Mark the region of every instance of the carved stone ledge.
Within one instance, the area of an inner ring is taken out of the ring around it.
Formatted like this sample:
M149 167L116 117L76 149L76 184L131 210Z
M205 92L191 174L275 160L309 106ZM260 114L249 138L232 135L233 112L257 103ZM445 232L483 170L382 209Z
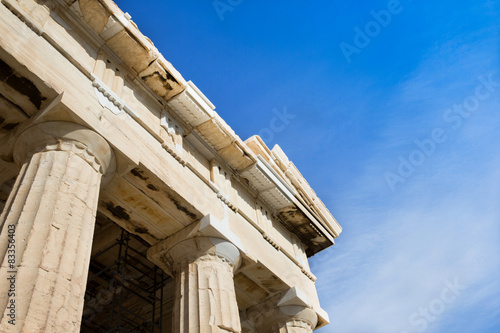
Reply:
M167 110L162 110L160 124L167 132L168 133L174 135L179 135L182 137L184 133L184 128L171 116L169 114Z
M173 98L168 103L169 107L187 124L193 127L195 127L209 120L214 117L214 111L215 107L213 105L198 89L190 80L185 90Z
M132 109L118 96L105 84L101 81L93 74L91 74L92 85L93 87L99 102L102 106L108 109L117 115L125 112L133 118L138 119L140 118L138 114Z
M225 122L219 115L215 114L214 118L196 127L195 131L216 151L218 151L228 146L234 142L236 137L237 137L235 133Z
M238 208L234 205L224 193L220 192L217 195L218 198L224 203L232 210L237 213L238 212Z
M263 233L262 235L264 239L270 243L275 249L280 250L281 250L281 248L267 233Z
M222 192L213 182L209 181L209 185L212 189L217 195L218 199L219 199L225 204L233 211L237 213L239 210L237 206L229 199L227 195Z
M286 207L292 206L294 196L293 191L279 176L275 174L271 167L258 155L258 161L249 168L241 172L241 176L249 180L252 187L259 192L259 196L274 209L277 211Z
M178 151L177 151L173 149L167 144L163 143L162 146L165 150L181 164L184 166L188 165L187 164L187 162L179 155Z
M317 279L315 275L314 275L302 266L300 264L299 266L301 269L302 273L308 277L311 281L315 282Z

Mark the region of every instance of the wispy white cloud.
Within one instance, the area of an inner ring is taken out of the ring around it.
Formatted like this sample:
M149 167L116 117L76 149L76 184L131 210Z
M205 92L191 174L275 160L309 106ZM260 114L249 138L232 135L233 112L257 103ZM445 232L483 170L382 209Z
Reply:
M321 281L329 281L323 285L318 282L318 289L325 306L331 315L333 323L331 327L325 328L324 332L399 332L413 328L408 321L411 315L439 296L446 280L457 280L466 287L462 297L445 311L450 312L456 307L472 309L481 304L481 308L488 305L480 302L494 292L499 293L499 286L492 284L498 273L500 246L499 225L500 209L492 206L493 202L485 202L484 198L498 198L500 179L481 180L470 179L460 193L452 193L433 205L427 205L426 199L417 199L382 216L372 216L373 223L380 224L366 233L359 229L352 233L349 240L338 246L344 247L340 256L326 256L315 259L313 267ZM491 285L485 291L478 293L478 286ZM471 193L470 189L478 186L483 190ZM431 326L427 332L434 332Z
M462 101L477 86L477 76L493 73L498 82L500 77L496 75L497 53L492 40L484 39L478 42L464 44L462 40L455 40L429 51L417 70L396 88L388 112L387 126L381 129L378 149L367 156L363 173L351 182L351 191L339 194L334 205L340 207L344 231L333 250L322 253L312 259L312 267L319 278L317 284L321 301L331 316L332 324L318 332L360 333L373 332L445 332L460 319L498 315L498 300L491 295L500 295L500 284L496 280L500 273L500 154L498 133L500 122L500 89L486 101L455 131L442 121L442 113L454 103ZM392 193L383 178L384 170L397 167L398 155L410 154L414 140L421 139L435 127L445 127L448 138L421 167ZM443 312L427 321L425 327L416 324L416 319L423 318L419 311L439 298L447 282L456 281L465 288L453 303L447 304ZM482 332L490 321L474 321L468 320L465 331ZM401 112L414 112L417 116L407 116ZM460 56L450 56L455 51Z

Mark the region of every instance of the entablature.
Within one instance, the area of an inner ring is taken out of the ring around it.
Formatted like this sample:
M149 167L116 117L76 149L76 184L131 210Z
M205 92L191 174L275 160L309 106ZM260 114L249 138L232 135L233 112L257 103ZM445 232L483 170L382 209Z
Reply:
M215 159L241 184L247 183L248 191L258 199L263 201L271 208L273 216L281 221L290 232L297 235L308 247L307 254L311 255L333 244L333 239L339 235L341 228L302 176L295 166L277 145L271 151L257 136L243 142L215 111L215 107L191 81L186 82L170 63L164 59L148 38L141 33L129 15L121 11L111 0L82 0L76 1L58 0L54 2L66 7L94 34L94 38L100 40L97 44L114 56L128 73L127 79L136 80L149 89L163 108L154 111L155 117L143 118L123 101L128 97L117 96L112 83L104 82L89 69L87 73L83 64L77 66L94 84L98 98L100 93L106 98L101 100L102 104L111 103L108 108L113 109L113 104L119 110L124 110L154 137L161 142L163 147L182 165L190 167L193 172L198 173L183 154L183 142L192 134L196 139L189 142L201 141L203 146L208 147L204 155L209 161ZM238 211L237 201L212 181L204 181L216 192L218 197L232 209ZM39 34L43 34L43 24L35 20L31 25ZM166 132L170 139L161 136L160 127ZM12 0L4 0L3 3L17 3ZM98 57L100 50L95 50L97 62ZM72 58L72 63L78 62L78 58ZM18 7L17 12L24 10ZM52 6L48 11L55 10ZM168 115L176 116L169 119ZM154 124L149 122L159 120Z

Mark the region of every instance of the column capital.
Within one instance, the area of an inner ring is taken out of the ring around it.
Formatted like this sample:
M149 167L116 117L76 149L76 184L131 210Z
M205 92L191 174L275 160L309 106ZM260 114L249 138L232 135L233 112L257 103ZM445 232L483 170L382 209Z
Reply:
M318 317L315 311L310 308L303 306L285 306L265 307L259 310L254 308L249 315L249 319L253 322L253 327L255 328L255 332L264 333L287 332L311 332L316 328L318 321Z
M255 330L255 332L264 333L287 332L312 332L316 327L318 323L318 314L308 304L306 297L298 288L294 287L285 292L281 296L277 295L260 304L253 307L247 310L247 315L249 319L249 323Z
M240 262L240 254L238 249L231 243L223 239L204 236L196 236L178 240L169 238L148 249L148 258L157 265L173 276L175 281L175 297L173 315L173 332L178 333L196 332L198 333L241 332L241 326L234 284L234 271Z
M100 173L105 177L114 173L116 166L113 150L104 138L92 130L81 125L74 123L62 121L51 121L36 124L24 130L17 138L14 144L14 162L19 166L25 163L34 153L49 151L70 151L84 159L92 168Z
M287 326L298 327L302 328L308 332L314 330L316 326L318 321L318 317L315 311L307 307L301 306L282 306L278 308L282 314L283 320L287 322Z
M198 261L205 261L214 260L227 263L229 268L234 272L239 266L241 257L240 252L231 242L220 238L201 236L195 236L173 244L167 239L151 247L148 252L148 258L157 265L173 276L179 270L182 265Z

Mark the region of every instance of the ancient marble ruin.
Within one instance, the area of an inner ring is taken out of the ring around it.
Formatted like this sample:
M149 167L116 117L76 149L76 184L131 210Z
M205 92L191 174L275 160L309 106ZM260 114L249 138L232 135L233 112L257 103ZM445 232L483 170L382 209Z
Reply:
M110 0L2 0L0 7L0 179L1 236L0 303L2 313L0 332L281 332L311 332L330 323L328 315L321 307L307 258L333 245L342 229L294 165L277 145L271 149L256 135L243 142L215 111L215 107L191 81L186 81L139 30L131 17Z

